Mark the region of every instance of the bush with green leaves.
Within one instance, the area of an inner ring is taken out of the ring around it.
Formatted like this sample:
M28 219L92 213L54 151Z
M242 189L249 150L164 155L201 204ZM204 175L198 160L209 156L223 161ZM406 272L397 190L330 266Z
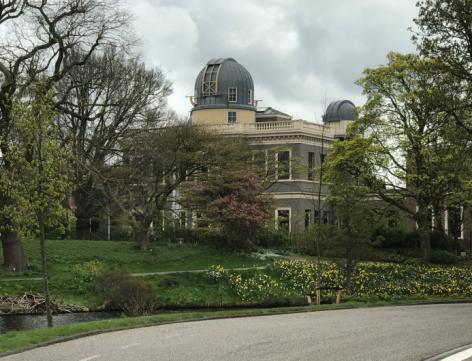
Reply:
M312 293L315 288L315 284L322 285L326 287L342 287L343 283L343 274L340 268L334 262L322 261L320 263L320 268L318 269L317 264L301 260L287 260L275 262L275 271L279 273L281 281L285 283L289 288L301 294Z
M132 277L129 273L113 271L104 273L97 278L97 291L103 298L107 307L111 309L119 309L129 316L138 316L152 313L156 310L157 304L152 291L152 287L143 280L138 278Z
M263 247L267 247L282 248L289 244L289 236L287 232L282 230L278 230L272 227L266 227L258 231L256 238L256 244Z
M207 276L211 281L218 282L222 280L225 276L225 270L223 266L219 265L212 265L207 271Z
M261 303L269 301L277 296L285 296L289 293L282 283L269 275L260 273L255 273L257 274L248 276L241 274L234 274L229 277L230 286L243 302L249 303L256 302L261 302Z
M381 297L385 298L415 296L472 296L472 266L458 267L415 264L404 264L369 262L361 262L356 265L352 281L353 287L351 294L360 297ZM303 294L313 289L315 279L319 277L321 285L331 287L342 287L344 283L343 271L335 262L322 261L319 274L316 264L305 261L292 260L276 262L275 271L280 273L280 280L288 288Z
M90 291L94 286L97 277L106 270L106 266L101 262L97 260L90 261L74 265L71 269L72 282L69 286L75 289L80 292Z
M431 262L435 264L450 265L458 263L459 259L457 255L453 253L444 250L438 249L436 249L432 251L431 260Z

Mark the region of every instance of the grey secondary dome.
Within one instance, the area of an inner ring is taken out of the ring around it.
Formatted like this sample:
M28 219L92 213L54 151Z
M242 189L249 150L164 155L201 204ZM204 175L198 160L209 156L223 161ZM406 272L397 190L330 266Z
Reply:
M200 72L195 83L194 101L195 103L194 110L203 109L214 109L229 108L255 110L254 103L254 87L252 78L249 72L233 58L219 58L217 59L211 59L207 64Z
M339 100L337 101L331 102L328 106L326 110L325 115L323 115L323 122L330 122L344 120L354 120L357 116L354 103L348 100Z

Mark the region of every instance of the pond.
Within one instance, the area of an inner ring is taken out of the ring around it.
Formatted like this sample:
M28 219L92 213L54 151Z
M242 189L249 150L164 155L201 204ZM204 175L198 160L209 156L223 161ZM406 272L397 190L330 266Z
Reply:
M47 322L46 315L0 315L0 333L4 333L8 331L34 329L47 327ZM71 324L73 323L90 321L101 320L120 317L120 312L83 312L81 313L69 313L53 315L53 325L55 326Z

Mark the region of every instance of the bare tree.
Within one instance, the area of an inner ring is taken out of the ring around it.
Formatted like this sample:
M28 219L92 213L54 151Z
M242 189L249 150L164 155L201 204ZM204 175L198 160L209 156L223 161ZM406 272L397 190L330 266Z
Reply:
M60 115L59 119L64 143L71 147L73 155L79 165L75 169L75 192L77 207L77 237L86 238L88 234L89 219L97 215L107 197L96 183L96 173L113 163L120 139L131 129L155 127L159 122L169 118L166 101L167 97L171 92L171 84L166 79L162 71L158 69L149 69L140 61L139 57L127 55L124 50L114 47L109 47L101 54L92 55L85 66L73 69L61 81L58 88L60 98L57 105Z
M228 146L231 141L212 134L202 128L186 124L175 124L151 130L138 129L130 132L122 141L122 159L107 169L107 173L97 174L97 181L119 209L126 215L133 230L134 236L141 249L146 250L149 246L146 234L152 222L156 224L161 224L163 211L173 211L169 206L174 192L185 182L195 176L221 163L223 159L228 159L229 149L234 149Z
M0 168L9 169L12 165L5 159L14 136L11 131L13 103L15 99L27 99L31 85L41 80L47 91L54 88L56 84L74 69L87 63L92 55L107 44L123 41L124 28L128 22L128 16L118 0L21 0L0 1L0 71L3 75L4 80L0 87L0 150L3 156ZM0 225L4 262L5 267L10 270L21 271L25 268L25 259L22 246L13 221L7 216L0 218ZM0 206L10 206L13 201L7 192L0 192Z

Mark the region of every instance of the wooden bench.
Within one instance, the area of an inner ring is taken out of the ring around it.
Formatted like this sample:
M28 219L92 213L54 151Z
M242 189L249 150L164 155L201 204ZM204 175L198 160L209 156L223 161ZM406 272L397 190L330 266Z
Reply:
M324 290L328 290L335 291L336 293L336 298L335 303L338 304L341 302L341 298L343 289L339 287L331 287L322 286L318 287L315 287L315 293L312 293L306 294L307 301L308 305L313 303L313 298L315 298L315 304L320 306L321 302L321 291Z

